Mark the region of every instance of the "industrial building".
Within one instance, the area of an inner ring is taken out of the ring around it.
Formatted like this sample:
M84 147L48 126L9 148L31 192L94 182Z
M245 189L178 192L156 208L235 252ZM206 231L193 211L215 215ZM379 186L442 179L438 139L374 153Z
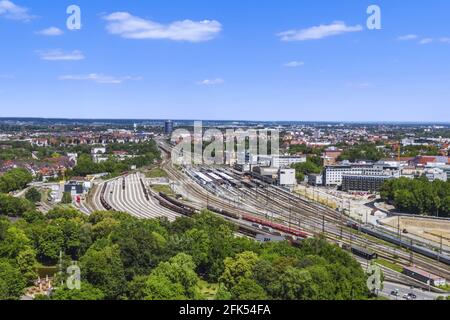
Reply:
M69 193L73 196L80 195L84 193L84 190L83 183L78 181L70 181L64 185L64 191L65 193Z
M282 186L293 186L297 184L296 177L296 170L294 169L279 169L278 174L278 184Z
M308 177L308 184L314 186L321 186L323 183L323 175L321 174L309 174Z

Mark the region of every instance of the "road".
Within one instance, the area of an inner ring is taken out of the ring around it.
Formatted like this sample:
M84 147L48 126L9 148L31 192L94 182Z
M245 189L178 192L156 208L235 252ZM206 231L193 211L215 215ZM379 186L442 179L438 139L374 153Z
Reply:
M384 297L388 298L392 300L408 300L402 297L407 294L412 293L417 296L416 300L436 300L440 296L447 296L443 295L416 288L411 289L411 287L398 284L389 282L384 282L384 287L380 295ZM399 292L398 296L391 295L391 292L397 290Z

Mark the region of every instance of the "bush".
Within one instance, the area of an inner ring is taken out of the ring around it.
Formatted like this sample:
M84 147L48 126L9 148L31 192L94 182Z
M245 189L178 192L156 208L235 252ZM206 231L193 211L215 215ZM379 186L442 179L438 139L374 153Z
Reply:
M36 203L41 201L42 196L40 192L35 188L33 187L28 190L25 195L25 198L31 202Z

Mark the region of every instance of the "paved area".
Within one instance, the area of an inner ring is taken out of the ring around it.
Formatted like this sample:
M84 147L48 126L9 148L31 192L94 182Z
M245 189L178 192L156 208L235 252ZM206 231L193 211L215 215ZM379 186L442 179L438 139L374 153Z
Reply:
M388 298L392 300L409 300L403 296L413 293L418 297L413 300L436 300L440 296L446 296L444 295L435 293L420 289L416 288L412 288L407 286L402 285L388 282L384 282L384 287L380 295L384 297ZM399 291L397 296L391 294L392 291Z

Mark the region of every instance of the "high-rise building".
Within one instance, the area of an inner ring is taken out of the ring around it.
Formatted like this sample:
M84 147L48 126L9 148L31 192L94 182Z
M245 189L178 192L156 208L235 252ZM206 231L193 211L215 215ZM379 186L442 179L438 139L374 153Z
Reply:
M164 132L166 135L171 135L173 131L173 122L171 120L167 120L165 123L165 127Z

